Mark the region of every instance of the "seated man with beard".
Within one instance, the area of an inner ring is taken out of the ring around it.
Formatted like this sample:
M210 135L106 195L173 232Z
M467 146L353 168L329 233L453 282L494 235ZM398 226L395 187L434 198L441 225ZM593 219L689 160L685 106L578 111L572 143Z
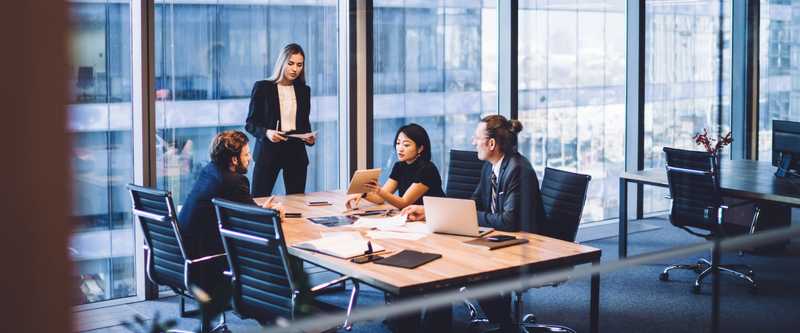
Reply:
M187 257L195 259L225 252L219 231L215 209L211 201L214 198L221 198L233 201L257 205L250 193L249 181L246 175L251 158L247 135L239 131L224 131L215 137L209 150L211 161L201 171L193 187L180 212L178 221ZM230 283L223 273L227 268L226 257L219 257L203 267L200 272L193 274L193 283L211 296L211 305L208 309L209 317L222 312L228 303L230 292ZM270 198L261 207L275 209L280 209Z

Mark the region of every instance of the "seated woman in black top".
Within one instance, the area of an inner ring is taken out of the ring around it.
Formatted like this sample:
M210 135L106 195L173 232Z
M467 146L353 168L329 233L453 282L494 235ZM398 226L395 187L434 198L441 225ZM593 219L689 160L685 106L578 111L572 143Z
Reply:
M430 139L424 128L419 125L412 123L402 127L396 132L395 142L398 161L394 165L388 180L382 187L375 183L367 184L373 190L365 195L355 194L350 196L347 203L348 207L356 207L362 198L377 204L382 204L386 202L400 209L413 204L422 204L422 196L429 196L444 197L445 195L442 189L442 181L438 169L431 161ZM397 190L399 195L393 194Z

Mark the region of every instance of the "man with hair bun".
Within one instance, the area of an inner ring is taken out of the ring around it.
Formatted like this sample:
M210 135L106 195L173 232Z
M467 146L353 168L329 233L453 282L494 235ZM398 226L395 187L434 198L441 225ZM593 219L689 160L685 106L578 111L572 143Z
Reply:
M536 233L541 227L545 220L537 176L528 159L517 152L517 136L524 126L517 120L508 120L500 115L490 115L482 119L476 128L472 141L480 160L486 161L483 167L479 184L472 196L476 203L477 213L479 225L509 232L524 231ZM498 296L480 300L481 307L491 322L500 324L501 331L512 332L515 326L511 317L511 300L509 294L502 294ZM424 206L412 205L403 209L403 214L407 215L409 220L423 220L425 216Z

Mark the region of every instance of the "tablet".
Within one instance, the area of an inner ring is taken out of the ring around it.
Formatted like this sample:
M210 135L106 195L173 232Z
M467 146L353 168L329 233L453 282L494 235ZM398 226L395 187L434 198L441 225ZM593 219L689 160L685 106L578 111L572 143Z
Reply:
M370 192L370 189L365 186L368 182L373 181L377 183L379 177L381 172L380 167L375 169L366 169L356 170L351 180L350 184L348 188L347 194L352 194L365 193Z

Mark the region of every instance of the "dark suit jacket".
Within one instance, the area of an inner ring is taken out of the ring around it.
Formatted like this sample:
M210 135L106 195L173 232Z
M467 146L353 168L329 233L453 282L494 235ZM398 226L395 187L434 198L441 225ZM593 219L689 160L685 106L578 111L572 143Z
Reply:
M180 212L178 220L185 250L190 258L196 258L225 252L218 229L218 224L215 210L211 199L216 197L238 202L256 204L250 193L248 178L244 175L235 173L227 169L218 167L214 163L209 163L202 170Z
M503 231L524 231L536 233L544 223L544 211L539 190L538 178L529 161L522 155L515 153L506 155L502 162L498 178L497 213L491 213L491 187L492 165L486 162L482 170L481 179L478 186L473 194L472 199L476 201L479 225Z
M298 139L292 138L285 142L275 143L266 138L266 130L271 129L276 129L281 116L279 100L276 83L265 80L255 82L251 95L248 115L246 119L245 130L255 137L256 141L253 157L257 167L272 163L278 163L282 166L289 167L308 164L308 158L304 142ZM296 82L294 88L297 105L295 124L297 133L306 133L311 132L310 115L310 88L305 84Z

